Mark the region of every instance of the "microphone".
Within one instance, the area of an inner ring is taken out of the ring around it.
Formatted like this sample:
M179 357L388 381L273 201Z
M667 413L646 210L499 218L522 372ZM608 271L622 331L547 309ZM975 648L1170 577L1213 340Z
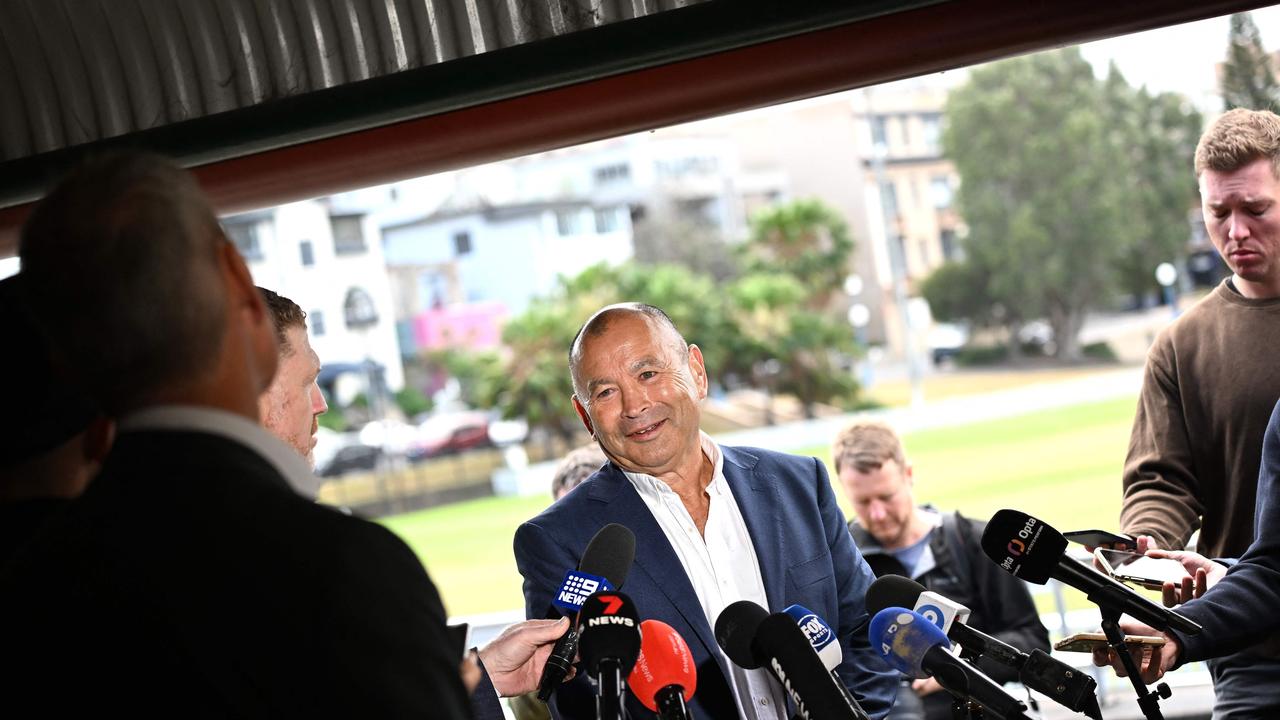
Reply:
M941 686L957 698L978 703L989 713L1005 720L1028 720L1025 705L985 675L946 651L951 644L942 630L920 614L902 607L889 607L881 610L872 618L869 627L869 638L872 645L889 666L913 678L933 677Z
M1096 694L1096 682L1093 677L1053 658L1042 650L1036 649L1029 654L967 625L969 609L937 593L928 591L918 582L899 576L885 576L874 581L868 590L865 602L868 612L874 614L887 607L913 607L915 611L938 626L950 640L962 646L966 655L985 657L1018 671L1021 682L1071 710L1101 720Z
M1160 631L1174 630L1187 634L1197 634L1202 630L1199 624L1138 594L1123 584L1066 555L1067 540L1058 531L1034 517L1016 510L1004 509L994 515L984 531L981 542L983 551L1005 571L1030 583L1045 584L1050 576L1084 592L1089 600L1104 610L1117 614L1125 613Z
M657 713L660 720L692 720L685 703L692 698L696 688L696 668L688 645L675 629L662 621L650 619L640 623L641 640L640 653L628 679L630 689L646 708Z
M579 615L581 636L578 650L588 674L597 682L597 720L621 720L623 716L623 697L626 687L623 678L631 672L640 652L642 639L639 619L634 605L626 595L615 591L603 591L591 595L584 603Z
M867 714L831 680L831 675L792 616L784 613L769 614L765 609L750 601L744 600L729 604L715 621L715 634L718 643L731 661L747 670L764 667L778 680L796 705L796 716L808 720L867 720Z
M598 590L618 588L622 586L634 560L635 550L635 538L633 532L623 525L612 523L601 528L592 538L585 549L576 571L568 571L548 610L547 618L554 619L577 612L587 597ZM538 698L546 703L564 680L578 653L579 631L574 622L554 645L540 676Z
M782 611L792 617L817 653L825 668L829 671L834 682L847 701L855 707L860 707L836 672L843 659L842 650L831 627L819 616L801 605L793 604Z

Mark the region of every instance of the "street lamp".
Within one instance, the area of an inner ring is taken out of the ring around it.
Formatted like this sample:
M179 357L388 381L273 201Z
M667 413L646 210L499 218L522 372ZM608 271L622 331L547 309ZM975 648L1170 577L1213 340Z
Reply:
M869 389L874 381L872 360L867 352L867 329L870 319L870 310L865 304L857 303L851 305L847 313L847 319L849 323L855 330L855 336L864 353L863 358L859 361L860 371L859 381L864 389Z
M1178 277L1178 273L1176 268L1172 263L1166 262L1162 262L1157 267L1155 271L1155 276L1158 283L1162 286L1164 299L1171 309L1172 316L1176 319L1179 315L1174 292L1174 285Z

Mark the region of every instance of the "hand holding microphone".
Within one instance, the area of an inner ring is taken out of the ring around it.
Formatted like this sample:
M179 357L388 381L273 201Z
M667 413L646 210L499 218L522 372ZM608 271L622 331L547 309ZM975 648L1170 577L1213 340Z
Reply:
M1066 555L1067 541L1061 533L1036 518L1015 510L1003 509L994 515L984 531L981 542L984 553L1005 571L1030 583L1045 584L1050 577L1083 591L1090 601L1100 606L1105 612L1125 613L1158 630L1173 630L1189 634L1200 633L1200 625L1138 594L1121 583Z
M635 535L625 526L614 523L602 527L589 542L579 563L577 571L570 571L558 591L548 612L548 618L557 619L565 612L576 613L587 597L598 590L621 588L634 561L635 549ZM538 686L538 698L545 703L562 682L567 679L578 652L579 634L576 622L571 619L569 626L553 647L543 668Z

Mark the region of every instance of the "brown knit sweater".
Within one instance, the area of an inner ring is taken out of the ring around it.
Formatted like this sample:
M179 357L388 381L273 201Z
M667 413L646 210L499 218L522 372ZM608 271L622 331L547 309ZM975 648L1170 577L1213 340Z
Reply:
M1124 469L1124 494L1121 529L1128 534L1151 534L1165 548L1182 549L1195 527L1202 527L1198 551L1209 557L1239 557L1251 542L1257 482L1264 430L1280 395L1280 299L1253 300L1242 297L1226 280L1158 336L1148 355L1143 385Z

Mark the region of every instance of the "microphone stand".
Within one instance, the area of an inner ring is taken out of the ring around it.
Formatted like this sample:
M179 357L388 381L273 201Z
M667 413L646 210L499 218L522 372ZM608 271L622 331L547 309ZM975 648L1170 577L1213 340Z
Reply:
M1102 629L1107 638L1109 646L1120 658L1138 697L1138 704L1147 720L1164 720L1159 707L1159 700L1170 698L1172 693L1167 683L1161 682L1156 687L1156 692L1150 692L1140 677L1138 668L1125 642L1125 636L1119 625L1121 612L1104 606L1100 607L1102 618Z
M985 716L982 706L967 699L953 694L953 699L951 710L953 720L984 720ZM960 646L960 657L973 664L982 654Z
M621 720L625 717L623 702L625 687L623 683L620 662L615 658L608 658L600 660L598 672L597 720Z

